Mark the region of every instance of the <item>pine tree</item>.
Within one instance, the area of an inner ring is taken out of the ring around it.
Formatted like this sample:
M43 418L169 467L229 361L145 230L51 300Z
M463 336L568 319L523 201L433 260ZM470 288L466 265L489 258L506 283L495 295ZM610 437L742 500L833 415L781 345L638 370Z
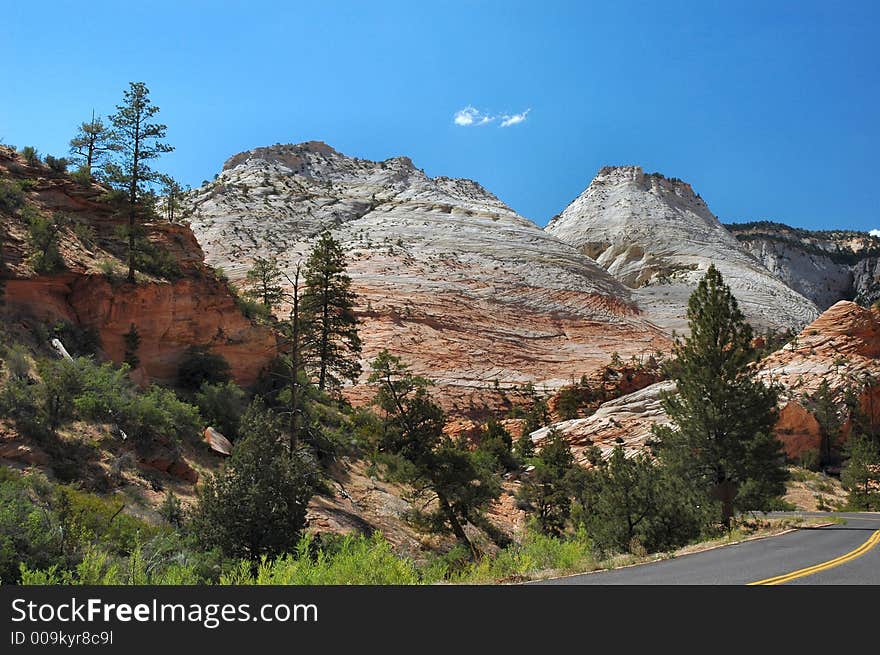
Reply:
M150 122L160 109L151 102L148 89L143 82L132 82L124 93L123 104L117 106L117 112L110 117L113 126L112 139L113 149L117 153L116 160L104 165L109 184L125 194L125 209L128 215L128 257L129 261L128 282L135 282L135 265L136 243L138 234L137 217L150 211L153 197L150 186L159 181L159 174L150 168L149 161L173 150L173 147L163 142L167 129L165 125Z
M241 439L219 473L208 478L199 491L198 503L191 525L201 545L206 548L219 547L226 556L256 560L263 556L273 557L292 552L298 541L305 524L307 506L317 484L317 470L311 457L302 449L290 450L281 421L258 400L254 402L241 419Z
M518 506L535 516L539 529L546 534L560 536L564 531L571 513L574 479L577 468L569 446L561 432L552 429L546 439L535 462L535 467L524 480L517 497Z
M690 481L707 502L711 497L721 501L722 520L728 528L734 509L768 509L783 492L786 475L780 444L773 434L777 413L777 391L757 380L749 364L752 359L752 329L745 321L736 300L715 267L711 266L689 300L687 314L691 334L684 340L676 340L671 372L677 386L677 393L664 397L663 406L673 424L654 429L660 441L660 458L680 479Z
M338 387L343 380L356 381L361 371L359 360L361 345L357 330L358 322L353 310L355 295L351 290L351 279L345 274L346 264L342 247L328 232L324 232L309 255L304 272L304 290L301 307L303 324L308 327L304 334L303 342L305 359L316 374L319 390Z
M370 382L380 385L374 402L385 412L384 428L379 447L393 477L411 486L422 507L436 501L436 511L414 510L414 517L421 524L434 531L451 531L459 541L476 556L477 550L464 531L465 523L490 529L484 513L489 503L499 497L501 490L500 479L492 469L494 459L479 451L473 452L444 434L445 417L441 408L432 401L428 393L429 381L412 374L400 359L384 351L372 362Z
M115 150L111 130L103 122L102 117L96 117L92 111L92 119L81 124L75 137L70 140L70 153L74 162L91 177L94 169L100 167L108 155Z
M820 427L820 465L825 466L833 462L840 430L842 426L842 422L834 394L827 380L823 380L815 392L805 399L806 408L812 412Z
M848 494L847 504L853 511L873 511L880 510L880 449L872 438L864 435L860 435L852 438L847 445L847 451L848 459L841 473L841 481Z
M158 179L161 184L162 206L166 220L170 223L174 223L182 217L183 211L183 200L184 188L171 176L166 174L158 175Z
M270 312L275 307L280 304L284 296L281 284L282 273L275 258L267 258L257 257L252 268L248 272L245 279L252 286L248 295L259 300Z

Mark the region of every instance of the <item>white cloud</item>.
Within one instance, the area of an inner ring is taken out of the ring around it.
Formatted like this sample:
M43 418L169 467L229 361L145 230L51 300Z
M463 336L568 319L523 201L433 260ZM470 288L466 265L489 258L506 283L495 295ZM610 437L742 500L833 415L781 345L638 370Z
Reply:
M499 127L508 127L525 121L530 109L518 114L508 115L509 114L495 115L483 111L471 105L469 105L454 113L453 120L454 124L461 127L483 126L499 120Z
M470 126L481 126L493 121L495 117L489 115L468 104L468 106L456 112L454 116L454 123L459 126L467 127Z
M527 116L531 110L530 108L519 114L509 115L502 115L501 120L500 127L507 127L521 123L525 121Z
M876 237L880 237L880 229L873 229L869 231L869 235Z

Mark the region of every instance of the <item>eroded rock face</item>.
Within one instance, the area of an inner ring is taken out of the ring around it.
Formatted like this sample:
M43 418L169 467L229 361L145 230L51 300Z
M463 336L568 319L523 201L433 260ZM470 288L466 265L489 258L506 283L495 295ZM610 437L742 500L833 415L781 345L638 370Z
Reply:
M6 286L6 302L13 311L34 316L41 320L65 320L93 327L98 331L105 354L116 363L123 362L125 349L124 336L134 323L141 339L138 354L146 379L169 383L175 382L179 364L187 348L192 345L205 345L228 360L233 378L241 385L251 385L277 352L274 334L268 329L253 324L243 316L225 287L209 277L184 278L173 283L111 284L104 276L68 274L9 280Z
M585 191L548 224L546 231L586 253L633 291L633 296L651 319L667 328L681 332L687 329L685 317L688 298L711 263L717 267L737 298L748 320L757 328L800 329L819 314L812 302L790 288L742 248L735 237L725 229L688 183L655 174L646 174L639 166L603 167Z
M792 288L813 301L823 311L840 300L851 300L867 307L880 299L880 239L867 233L839 230L815 232L782 224L762 221L751 223L733 224L727 226L743 246L765 266Z
M433 379L448 410L487 402L496 379L501 387L529 382L553 390L606 363L614 350L625 356L649 353L668 343L662 333L642 317L628 290L594 262L518 215L474 181L428 177L404 157L375 162L346 157L324 144L314 143L260 148L232 157L214 182L191 193L192 226L211 264L222 267L233 280L241 281L257 256L276 256L288 272L306 256L316 235L327 228L348 250L349 270L358 299L365 364L385 347L411 364L415 372ZM358 402L371 394L355 388L350 396Z
M559 430L569 442L576 459L582 465L587 462L585 451L595 444L606 458L618 444L629 454L644 450L655 424L669 424L669 419L661 406L662 394L675 392L675 384L670 381L661 381L640 390L602 404L596 412L588 417L559 422L532 433L532 440L540 446L551 429Z
M809 399L824 381L828 382L837 403L842 423L837 443L845 441L852 429L844 402L846 389L854 390L862 412L874 426L880 427L880 311L865 309L852 302L839 301L809 325L791 342L759 363L757 376L766 382L778 384L780 388L780 410L775 431L789 457L796 458L807 450L819 448L821 435L818 422L809 409ZM553 427L567 436L577 457L583 462L586 448L595 443L606 456L618 442L628 453L644 449L653 425L670 423L661 406L661 394L674 391L674 382L664 381L603 404L591 417L559 422L531 434L533 439L539 445Z

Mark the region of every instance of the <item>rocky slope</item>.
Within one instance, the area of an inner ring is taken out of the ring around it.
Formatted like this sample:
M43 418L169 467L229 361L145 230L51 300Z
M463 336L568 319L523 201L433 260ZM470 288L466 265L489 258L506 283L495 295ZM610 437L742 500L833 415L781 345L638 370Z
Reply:
M710 264L714 263L736 295L747 318L757 329L799 329L819 314L812 302L790 288L748 253L714 216L704 201L687 183L655 173L647 175L639 166L603 167L585 191L547 225L547 232L576 247L595 260L633 291L633 296L651 319L667 328L682 331L686 328L685 313L688 297Z
M809 398L825 380L834 393L842 423L840 439L847 438L849 426L844 400L846 389L854 390L862 411L880 426L880 310L863 308L852 302L840 301L827 310L790 342L758 364L758 376L767 382L780 385L780 412L775 430L788 455L794 459L809 449L817 449L820 442L819 424L809 409ZM568 437L576 455L583 463L586 447L596 444L606 454L616 445L621 444L629 453L643 449L651 436L651 426L670 421L660 405L662 393L674 392L674 382L663 381L601 405L592 416L557 423L531 434L538 444L552 428L558 429Z
M229 159L215 180L191 193L192 227L212 264L223 268L233 281L242 281L256 256L277 256L288 271L306 256L315 236L327 228L348 248L349 272L358 295L365 363L386 347L412 364L415 371L436 381L446 405L466 412L492 400L492 387L527 383L554 388L606 363L614 350L625 356L648 353L667 343L660 331L645 320L626 288L588 258L520 216L474 181L429 177L404 156L378 162L347 157L321 142L280 145L243 152Z
M727 225L727 229L737 238L741 245L753 255L767 268L792 288L811 300L823 311L840 300L852 300L866 307L880 299L880 239L863 232L843 231L811 231L772 222L762 221Z
M51 273L37 273L33 267L33 252L27 224L19 209L0 207L0 227L5 283L6 320L46 326L60 320L97 330L103 353L115 362L122 362L125 349L124 336L134 324L140 336L138 355L143 365L135 376L143 381L173 382L183 353L191 345L205 345L228 359L232 376L243 385L251 384L276 353L276 341L273 332L244 318L227 286L203 262L204 254L187 226L159 222L145 226L150 240L160 252L167 253L174 274L167 277L139 274L138 284L125 283L124 249L118 233L121 222L101 195L106 191L96 185L81 185L65 175L54 174L42 164L28 165L10 149L2 148L0 152L0 180L14 196L11 205L20 202L40 217L61 217L58 238L62 264Z

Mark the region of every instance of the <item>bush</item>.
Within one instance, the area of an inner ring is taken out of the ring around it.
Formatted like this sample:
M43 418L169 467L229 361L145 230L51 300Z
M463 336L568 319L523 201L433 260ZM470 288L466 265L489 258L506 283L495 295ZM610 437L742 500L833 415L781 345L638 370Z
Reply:
M821 468L821 455L819 449L815 448L810 448L801 453L798 459L798 463L801 467L811 471L819 471Z
M212 383L204 382L195 397L195 401L204 420L230 440L236 440L239 434L240 418L247 406L248 400L248 394L233 382L219 383Z
M74 225L73 230L74 234L83 246L89 249L95 248L96 240L96 233L94 228L90 225L86 223L79 223L79 222Z
M40 159L38 151L34 147L30 146L26 146L22 148L21 153L22 157L24 158L28 165L33 166L40 163Z
M411 560L398 557L380 533L374 533L371 537L353 536L338 537L312 555L312 538L304 535L297 545L295 554L288 554L274 561L262 560L254 576L250 562L243 561L238 568L221 577L221 584L298 585L356 585L417 584L421 581L419 571Z
M317 471L310 457L302 449L291 453L279 418L257 401L248 410L241 420L242 439L219 473L208 478L199 490L199 501L191 523L194 534L203 547L219 549L228 556L257 560L264 555L275 557L291 552L298 542L305 523L306 509L317 482Z
M211 352L208 346L192 346L187 349L178 367L177 383L180 388L194 391L200 389L203 384L221 384L227 382L230 378L230 368L228 363L222 355Z
M51 155L45 155L45 162L52 172L59 175L67 172L68 162L67 158L57 158Z
M19 209L24 206L25 200L24 192L21 185L11 180L0 179L0 210L11 213Z
M83 186L89 186L92 181L92 176L91 172L87 166L82 165L70 174L71 178L79 184Z
M50 219L36 212L31 212L28 218L28 242L33 252L30 258L31 265L38 274L50 274L62 268L64 263L58 247L58 238L62 223L62 217L57 214Z
M94 327L82 326L66 321L57 321L49 331L50 338L58 338L73 357L83 357L97 354L101 348L100 334Z
M7 370L12 377L21 379L25 379L29 375L30 367L27 350L21 344L13 344L7 348L3 356Z

